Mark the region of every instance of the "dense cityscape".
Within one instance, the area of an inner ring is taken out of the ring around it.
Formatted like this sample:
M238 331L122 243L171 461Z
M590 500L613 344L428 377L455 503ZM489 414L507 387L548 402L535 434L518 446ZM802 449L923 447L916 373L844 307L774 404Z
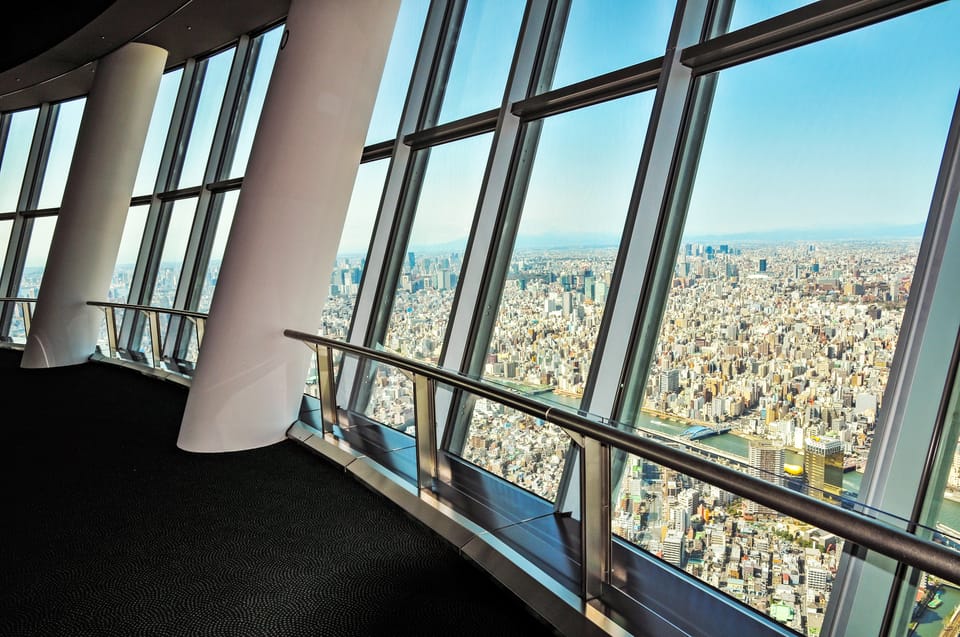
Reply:
M849 484L864 468L912 280L918 240L800 243L684 244L679 255L637 424L665 440L709 452L715 460L747 468L754 475L834 501L857 496ZM836 571L842 540L708 485L632 457L617 485L613 529L619 535L804 634L818 635ZM611 280L615 249L521 251L514 255L484 367L485 379L569 405L579 405ZM555 496L570 440L559 428L481 399L476 402L462 457L550 500ZM405 264L384 346L399 354L437 363L459 271L459 255L411 255ZM412 386L404 376L378 368L366 414L393 427L408 431L413 422ZM329 335L345 336L362 261L341 261L335 271L323 327ZM720 434L698 441L689 439L690 429L700 426L699 436ZM705 445L724 438L726 452ZM960 472L953 470L950 484L960 487Z
M892 240L769 244L684 244L679 255L636 425L672 444L680 444L773 482L802 489L833 502L857 495L849 480L864 470L911 283L919 242ZM805 635L818 635L838 564L842 539L655 464L630 457L616 485L612 528L618 535ZM569 406L580 404L617 256L613 248L519 251L511 263L483 372L487 380ZM560 428L480 399L475 403L462 457L547 499L555 498L571 440ZM438 362L461 264L460 254L410 254L405 261L383 347L434 364ZM367 416L411 434L413 418L412 383L389 368L375 370ZM333 273L321 332L336 338L346 338L364 263L361 257L340 257ZM151 304L171 307L179 275L177 263L161 265ZM128 296L132 266L118 267L107 299L124 303ZM956 455L948 481L945 505L960 498L960 457ZM208 309L220 264L213 263L204 282L200 307ZM27 269L21 294L35 297L43 270ZM15 320L11 336L22 333L22 321Z

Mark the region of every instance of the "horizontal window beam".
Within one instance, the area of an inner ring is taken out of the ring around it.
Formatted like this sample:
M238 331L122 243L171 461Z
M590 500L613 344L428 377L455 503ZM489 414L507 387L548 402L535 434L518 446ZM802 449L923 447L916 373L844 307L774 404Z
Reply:
M660 57L649 61L634 65L545 93L514 103L511 109L512 113L525 121L539 119L648 90L656 89L659 80L664 58Z
M389 140L367 146L363 150L361 159L361 163L364 163L391 158L395 144L395 140Z
M417 150L493 131L495 129L499 112L498 108L491 110L422 131L410 134L404 137L404 143L413 149Z
M822 0L775 17L714 38L706 42L686 48L681 55L681 62L699 75L710 73L745 62L767 56L873 24L920 8L938 3L943 0L861 0L853 2L846 0Z

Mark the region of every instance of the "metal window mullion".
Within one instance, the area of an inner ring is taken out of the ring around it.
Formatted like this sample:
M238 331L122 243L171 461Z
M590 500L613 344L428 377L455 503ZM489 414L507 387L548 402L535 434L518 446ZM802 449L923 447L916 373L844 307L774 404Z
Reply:
M165 234L165 226L161 222L163 203L157 194L167 191L178 180L183 159L185 145L182 141L183 135L183 119L192 117L195 110L198 87L196 77L204 75L194 59L188 59L184 65L159 165L153 194L145 223L141 244L131 281L128 303L144 305L149 302L148 297L152 292L157 272L155 255L159 255L156 244ZM124 312L118 342L121 349L133 350L138 348L145 323L139 312ZM163 233L158 235L162 225Z
M927 496L942 497L942 493L927 494L932 463L936 458L929 452L942 442L935 437L942 430L954 372L951 353L955 351L960 330L960 281L955 274L960 271L960 101L958 97L936 184L886 389L858 499L880 510L921 523L930 521L918 519ZM898 584L889 560L867 556L866 560L854 559L855 547L846 547L837 585L842 583L843 595L828 610L828 619L835 630L852 625L877 597ZM910 614L902 597L898 617L885 617L886 628L904 630Z
M540 122L525 125L510 107L551 81L556 60L559 37L552 37L551 31L562 30L569 3L554 3L547 0L530 0L527 4L498 119L452 306L440 362L443 367L459 369L469 374L480 374L496 319L500 299L513 248L513 243L539 138ZM439 435L444 447L460 454L470 423L474 400L472 396L453 396L445 392L439 401Z
M444 40L451 13L461 1L432 0L427 15L396 137L393 143L393 150L359 288L356 299L347 341L362 344L373 342L380 299L380 290L384 289L395 226L397 225L401 203L406 189L408 171L412 173L413 152L402 141L403 137L418 130L431 92L438 51ZM363 388L360 360L350 357L343 358L338 386L338 403L346 405L354 405Z
M211 248L218 218L220 206L215 204L215 198L209 190L202 188L198 200L178 282L173 308L196 309L204 272ZM248 54L251 47L251 38L242 35L235 49L216 124L209 154L203 177L203 184L215 182L221 174L227 161L227 149L230 137L237 134L233 115L238 106L244 84L250 81L245 77L250 75ZM188 350L190 337L190 323L177 316L170 316L167 327L167 336L164 343L164 355L172 360L181 357Z
M691 104L696 99L708 103L713 90L708 88L703 95L696 97L692 90L694 80L691 71L679 62L683 47L699 42L704 34L709 4L708 0L681 0L677 5L642 151L609 293L586 380L582 409L604 417L616 417L628 423L634 416L618 411L624 383L623 376L639 338L656 339L656 332L636 332L634 328L636 316L649 312L642 303L651 299L647 289L650 284L645 275L653 262L661 237L657 234L665 215L678 216L677 233L682 227L682 218L686 212L686 203L669 211L667 204L680 158L678 154L688 113L698 112L692 119L705 124L707 109L693 109ZM568 455L562 483L566 488L558 494L558 509L576 511L583 495L576 492L580 482L573 479L581 460L571 462ZM688 154L699 155L700 135L693 135ZM624 459L622 453L616 453L611 470L618 472ZM661 255L665 263L674 257L668 246ZM683 183L680 188L688 190L691 183ZM660 308L656 306L653 311L659 317ZM672 269L672 263L660 267ZM665 275L658 284L664 286ZM639 372L645 378L646 368Z
M34 222L32 218L25 217L19 213L36 207L39 197L38 173L43 174L40 164L45 162L45 157L48 153L53 127L51 120L55 121L56 107L47 102L40 106L17 202L17 216L14 221L0 277L0 295L11 297L18 296L19 287L25 265L25 261ZM7 337L13 318L15 304L7 303L0 310L0 337Z
M2 166L7 149L6 146L9 136L9 132L13 115L9 112L2 112L0 115L0 166Z
M236 68L238 59L242 59L243 63L234 79L234 69L231 70L231 78L226 91L224 102L230 97L232 104L227 127L224 132L225 138L221 148L215 174L210 178L205 180L205 184L218 182L229 178L229 170L235 157L236 148L249 101L250 93L263 43L262 37L251 38L243 35L238 42L234 60ZM235 79L237 86L232 87Z

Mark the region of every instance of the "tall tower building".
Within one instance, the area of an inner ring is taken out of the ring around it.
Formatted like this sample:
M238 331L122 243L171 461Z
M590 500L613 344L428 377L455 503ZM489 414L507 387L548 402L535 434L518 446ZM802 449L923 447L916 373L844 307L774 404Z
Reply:
M805 441L804 448L804 473L806 477L808 488L817 493L825 500L836 501L842 493L843 481L843 443L837 438L807 437Z
M751 441L749 447L749 460L750 468L748 473L752 476L780 486L784 486L784 449L780 446L765 442L755 442ZM747 501L746 513L759 514L776 514L774 510L751 501Z

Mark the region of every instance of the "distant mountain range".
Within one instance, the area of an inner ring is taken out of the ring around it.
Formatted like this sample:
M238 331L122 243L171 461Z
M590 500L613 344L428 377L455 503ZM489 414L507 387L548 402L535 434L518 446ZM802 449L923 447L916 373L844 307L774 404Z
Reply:
M925 224L918 223L905 225L867 225L836 227L816 227L790 228L749 232L715 233L695 233L684 236L683 242L704 243L727 243L735 241L754 242L791 241L883 240L888 239L912 239L921 237ZM516 249L527 250L568 248L584 248L619 247L621 236L608 233L587 232L583 233L552 232L535 235L520 235L516 242ZM410 247L410 251L428 253L464 252L467 238L461 239L435 244L417 244Z
M924 222L904 225L866 225L831 227L813 227L791 228L750 232L722 233L692 233L684 237L684 242L697 242L701 243L723 241L775 241L810 240L814 241L902 239L921 238L925 226Z

